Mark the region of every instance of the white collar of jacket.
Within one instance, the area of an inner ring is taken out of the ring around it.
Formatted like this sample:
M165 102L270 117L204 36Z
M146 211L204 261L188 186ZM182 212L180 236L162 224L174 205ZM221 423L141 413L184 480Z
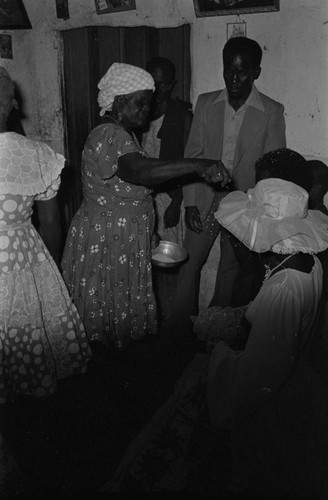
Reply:
M253 83L252 89L247 99L243 105L243 107L253 106L261 111L265 110L259 91ZM216 99L214 103L222 102L223 101L229 104L228 93L226 88L221 91L219 95Z

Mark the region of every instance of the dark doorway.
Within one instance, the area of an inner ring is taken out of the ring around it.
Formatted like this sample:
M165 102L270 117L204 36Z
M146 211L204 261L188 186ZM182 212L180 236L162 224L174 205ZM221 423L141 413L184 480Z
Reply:
M190 94L190 25L184 25L176 28L164 28L160 29L144 27L129 27L125 28L109 27L91 27L75 29L62 32L64 48L64 75L63 88L66 131L65 145L67 162L67 166L64 170L62 178L62 184L59 195L63 219L63 229L65 235L73 216L81 202L81 186L80 173L81 153L88 134L100 121L97 99L97 83L113 62L124 62L144 67L149 59L156 56L168 57L175 64L177 84L174 89L173 97L178 97L189 102Z

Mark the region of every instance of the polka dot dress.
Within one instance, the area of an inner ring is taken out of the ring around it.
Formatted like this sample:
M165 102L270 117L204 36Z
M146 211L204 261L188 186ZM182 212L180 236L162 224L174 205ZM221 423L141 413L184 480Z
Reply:
M0 403L4 403L8 397L19 394L43 397L56 391L57 380L86 370L86 363L91 354L84 328L76 309L72 302L60 273L39 234L31 223L32 207L35 200L46 200L55 196L60 184L60 172L64 164L63 158L46 146L13 133L0 134ZM36 149L38 154L33 158ZM32 154L24 154L28 150Z

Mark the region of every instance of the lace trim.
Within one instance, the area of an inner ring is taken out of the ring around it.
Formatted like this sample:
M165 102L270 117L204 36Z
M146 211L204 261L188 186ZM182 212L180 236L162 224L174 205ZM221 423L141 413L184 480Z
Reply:
M65 165L65 159L63 155L54 152L51 148L44 144L37 144L35 149L37 154L39 166L39 179L26 178L22 179L23 184L19 184L17 181L11 182L3 180L0 184L0 195L5 195L7 194L32 196L44 193L50 188L54 181L60 177L61 172Z

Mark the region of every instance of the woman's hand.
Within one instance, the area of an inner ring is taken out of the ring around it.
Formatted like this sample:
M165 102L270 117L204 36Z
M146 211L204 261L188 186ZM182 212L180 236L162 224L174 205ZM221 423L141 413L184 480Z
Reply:
M199 160L200 166L200 170L199 175L208 183L213 184L220 183L222 187L225 187L231 180L229 173L220 160L214 162L210 162L210 160Z

